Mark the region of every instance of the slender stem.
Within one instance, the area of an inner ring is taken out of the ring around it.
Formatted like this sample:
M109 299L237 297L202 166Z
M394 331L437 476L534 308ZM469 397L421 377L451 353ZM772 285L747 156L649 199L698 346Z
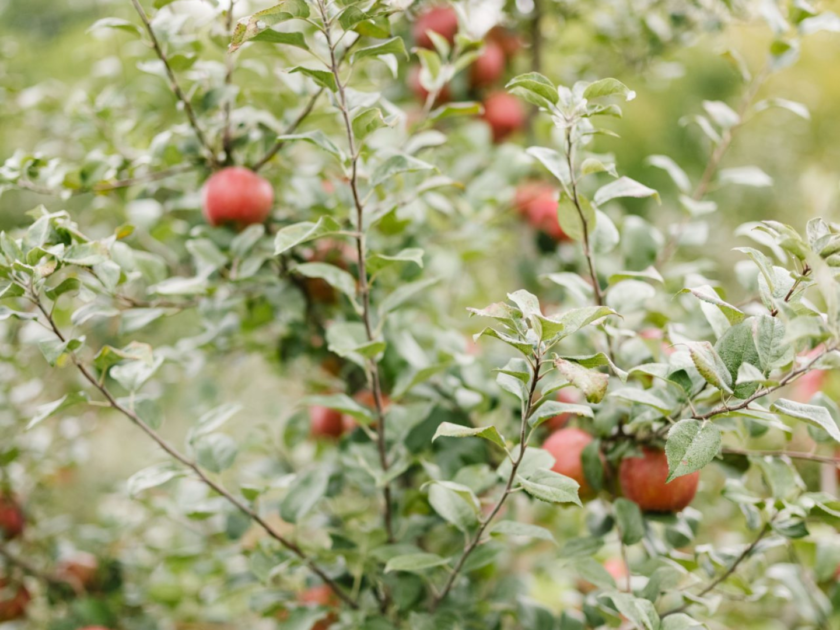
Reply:
M730 577L734 573L738 567L754 550L760 542L770 531L773 518L768 523L764 525L756 538L742 552L723 574L713 580L695 596L701 598L715 589L720 584ZM667 611L660 616L664 618L676 613L682 612L691 606L695 602L687 602L679 606Z
M303 121L312 111L317 101L324 91L324 87L320 89L312 95L306 105L296 117L283 132L284 136L293 133ZM270 162L284 146L286 141L281 139L276 141L266 154L250 167L256 172L260 170Z
M743 96L737 111L738 117L738 122L724 131L719 142L711 154L701 177L691 196L692 200L699 201L707 194L716 173L733 140L735 132L744 124L744 119L748 110L769 73L769 67L765 67L754 79ZM691 215L685 215L675 230L668 238L656 262L657 267L667 262L675 253L683 234L691 219Z
M331 25L324 0L317 0L323 22L325 38L330 52L330 69L335 80L337 92L337 106L342 116L346 132L351 164L349 183L351 189L356 215L356 240L358 276L359 285L358 293L362 303L362 319L368 340L372 342L376 339L372 322L370 291L366 266L366 235L364 227L364 202L360 193L358 175L359 150L353 129L344 84L339 70L340 62L335 53L337 43L333 42ZM389 468L387 453L386 428L381 382L377 360L370 358L367 370L374 399L377 421L377 444L381 466L386 475ZM394 540L392 517L392 500L390 483L385 482L383 489L383 520L389 542Z
M333 578L327 575L313 559L309 557L303 549L294 542L285 537L258 513L218 482L210 478L206 472L194 461L182 453L145 422L132 410L122 405L110 391L75 354L71 353L70 358L83 377L105 398L109 406L127 418L157 444L167 454L194 473L203 483L225 499L233 506L257 524L271 537L296 556L314 573L333 590L338 597L353 609L357 609L358 605ZM50 329L60 341L65 342L66 338L58 327L50 311L46 309L37 294L33 293L32 297L38 309L46 319Z
M232 147L231 120L232 109L231 94L226 94L226 99L223 112L223 120L222 147L224 155L224 164L229 165L233 164ZM229 89L232 85L233 74L234 70L233 53L228 50L225 57L226 71L224 81L225 87ZM232 37L233 25L233 13L236 0L230 0L225 21L225 28L229 37Z
M149 19L139 0L131 0L133 5L141 20L150 38L153 47L158 57L163 64L168 78L171 90L182 105L192 128L201 145L205 150L209 161L214 167L219 165L213 150L199 124L193 107L180 86L169 61L152 27Z
M571 199L578 213L582 225L583 235L583 250L588 266L596 301L599 306L604 304L603 294L601 289L596 270L594 256L590 244L589 225L585 217L580 200L578 192L577 181L574 168L574 144L572 140L572 125L566 127L565 137L566 141L566 158L570 176L571 192Z
M788 458L832 464L840 469L840 457L831 457L802 452L777 451L769 450L752 450L738 449L726 447L722 449L722 453L727 454L749 456L790 457Z
M691 417L698 420L707 420L715 416L730 412L748 408L751 403L780 389L798 378L812 369L813 365L823 357L831 352L837 351L837 348L826 348L825 350L814 357L806 364L802 367L792 371L780 380L778 384L768 387L760 389L746 399L735 405L730 405L724 404L719 406L704 414L695 414Z
M527 434L528 419L532 410L537 385L540 379L540 369L542 365L542 357L538 354L534 354L534 368L526 406L521 419L520 430L520 450L516 459L512 462L511 471L507 480L505 488L502 494L487 517L481 523L476 533L463 552L451 573L444 587L439 594L435 596L432 602L432 611L436 610L442 601L446 598L469 557L482 541L484 533L503 506L509 495L514 492L513 485L516 479L518 469L523 461L527 447Z

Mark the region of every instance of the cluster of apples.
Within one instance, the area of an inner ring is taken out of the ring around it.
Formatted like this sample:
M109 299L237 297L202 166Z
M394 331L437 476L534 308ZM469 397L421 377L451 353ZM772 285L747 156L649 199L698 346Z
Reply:
M644 446L639 456L625 457L619 466L618 478L622 493L628 499L634 502L645 512L660 513L676 513L686 508L694 498L699 484L699 471L666 482L669 470L665 452L658 448ZM547 424L553 431L542 445L555 459L553 470L577 481L580 486L580 496L584 499L594 494L584 474L582 460L583 451L594 439L590 434L579 428L565 426L571 417L568 413L549 419ZM564 389L558 397L561 402L577 402Z
M519 48L519 40L498 26L488 34L481 53L469 68L469 87L475 91L489 90L489 94L483 99L484 119L490 127L495 142L501 142L524 127L527 116L525 108L517 98L503 91L492 89L503 77L507 63ZM413 38L417 47L429 49L435 48L428 32L436 33L452 44L459 29L458 16L451 6L434 6L418 15L412 29ZM429 95L427 90L420 83L420 66L414 66L408 74L409 87L421 102L425 102ZM437 104L442 104L450 100L451 96L448 84L438 93Z

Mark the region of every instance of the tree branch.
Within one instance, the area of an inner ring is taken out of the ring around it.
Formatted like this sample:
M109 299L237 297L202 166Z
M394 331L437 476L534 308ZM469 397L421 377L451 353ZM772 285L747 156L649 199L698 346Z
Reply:
M225 499L234 507L260 526L267 534L296 556L300 560L326 584L330 587L341 600L353 609L358 609L358 604L344 590L339 584L325 573L315 561L311 559L301 547L284 536L252 508L235 496L218 482L214 481L198 464L179 451L155 430L147 424L132 410L122 405L110 391L90 370L78 357L75 353L70 353L70 358L83 377L105 398L109 406L124 416L148 436L167 454L194 473L203 483ZM50 311L45 308L38 295L32 290L32 298L36 306L45 318L51 330L60 341L65 342L66 338L58 327Z
M283 135L288 135L294 132L303 121L312 111L317 101L324 91L324 87L320 89L312 95L304 108L283 132ZM260 170L270 162L283 147L287 141L284 140L277 140L270 150L261 158L251 166L251 169L256 172Z
M194 109L179 84L166 54L163 49L139 0L131 0L133 5L141 20L150 38L153 47L158 57L163 64L168 78L171 90L182 105L192 128L199 142L206 152L208 160L214 167L218 168L219 164L212 147L208 141L198 122Z
M528 426L527 422L532 410L537 385L540 379L540 371L542 364L542 357L538 354L534 354L533 374L529 391L528 401L521 419L520 430L520 451L517 458L512 464L511 471L502 494L488 516L481 523L476 533L460 557L441 592L434 597L431 610L435 611L442 601L447 597L463 567L469 557L482 541L483 535L512 492L518 469L523 461L527 447L526 431Z
M359 285L358 292L362 302L362 319L368 340L372 342L376 339L372 324L370 293L366 267L366 234L364 228L364 202L359 191L358 176L359 153L351 121L345 90L339 71L340 62L335 54L336 44L332 41L331 25L324 0L317 0L323 23L325 36L330 53L330 70L335 80L337 89L337 106L342 116L346 132L351 161L351 172L349 180L356 214L356 229L357 261ZM377 444L380 462L384 472L388 472L389 466L387 454L386 427L380 375L378 365L375 359L371 358L368 363L368 372L375 405L377 420ZM392 500L390 484L386 482L383 488L384 507L383 512L384 525L389 541L394 541L392 517Z
M799 452L764 450L759 450L753 451L749 450L724 447L720 452L727 454L746 456L788 457L792 459L796 459L836 465L840 469L840 457L836 457L822 456L810 453Z

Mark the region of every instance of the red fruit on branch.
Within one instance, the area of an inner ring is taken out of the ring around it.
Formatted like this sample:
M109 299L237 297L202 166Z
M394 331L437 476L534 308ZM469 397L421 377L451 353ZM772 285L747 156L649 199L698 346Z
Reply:
M214 173L205 184L203 192L203 213L208 222L212 225L232 224L238 227L262 223L269 217L274 201L274 192L270 183L254 172L244 167L229 167Z
M57 568L57 575L74 586L78 586L86 590L88 589L95 583L99 567L98 559L93 555L88 553L80 552L60 562Z
M311 434L316 437L338 438L346 431L341 412L327 407L319 406L311 406L309 410Z
M659 449L644 447L642 457L627 457L621 463L619 470L619 479L623 494L628 499L638 504L643 511L650 512L673 513L681 511L690 504L696 493L699 483L699 472L688 474L666 483L668 475L668 464L665 452Z
M0 540L10 540L18 537L23 533L25 526L25 517L22 509L16 499L10 495L2 495L0 498Z
M494 142L501 142L524 127L526 116L526 112L521 102L513 95L503 92L498 92L489 96L484 102L484 120L490 125Z
M569 238L562 229L559 224L557 212L558 206L558 191L550 185L542 182L527 182L522 184L517 188L514 200L514 204L517 209L533 227L544 232L556 241L569 241Z
M436 33L452 44L459 29L458 18L457 14L453 8L446 6L436 6L418 15L413 26L412 32L416 45L421 48L432 49L434 45L431 38L428 34L429 31Z
M550 453L555 458L555 463L551 470L576 480L580 486L579 494L583 496L593 492L587 481L583 470L582 455L583 451L593 440L592 436L579 428L566 428L552 433L543 445L543 449Z
M492 40L488 40L485 45L483 51L473 63L470 69L470 83L475 88L485 87L494 84L503 76L505 68L505 54L504 50L500 44Z
M31 596L26 588L22 585L11 584L6 578L0 578L0 622L4 622L16 620L21 618L25 615L26 609L31 599Z

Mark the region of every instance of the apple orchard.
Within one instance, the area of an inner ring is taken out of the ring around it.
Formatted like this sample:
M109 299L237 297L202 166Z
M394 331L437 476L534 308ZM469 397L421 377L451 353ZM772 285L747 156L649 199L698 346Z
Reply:
M77 54L106 59L44 84L62 96L32 99L41 86L1 85L11 120L30 145L4 146L0 190L9 221L0 243L0 628L61 630L624 629L833 628L840 624L840 503L837 499L840 339L840 226L835 201L819 216L784 188L802 161L793 152L748 151L761 141L793 146L816 122L792 85L807 50L836 51L840 17L818 2L557 1L287 0L121 0L98 4ZM656 115L668 99L679 100L679 121Z

